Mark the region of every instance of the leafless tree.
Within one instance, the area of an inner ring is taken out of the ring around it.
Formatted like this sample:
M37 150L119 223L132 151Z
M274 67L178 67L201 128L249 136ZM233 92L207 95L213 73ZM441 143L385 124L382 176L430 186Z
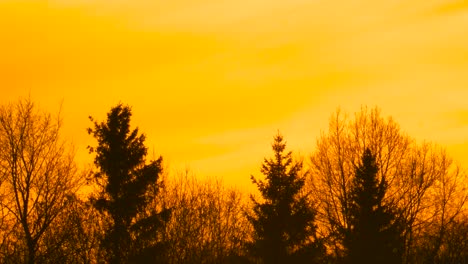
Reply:
M435 263L468 263L468 215L465 214L458 219L450 223L447 227L446 234L438 255L437 255Z
M381 116L380 110L376 108L370 109L363 107L360 112L356 113L353 119L339 110L331 117L328 132L322 134L317 141L317 146L310 159L310 178L309 185L319 209L319 224L322 235L328 238L329 248L338 258L343 254L342 247L343 234L349 230L349 194L350 186L359 158L365 149L369 148L376 156L376 160L379 167L379 177L385 177L389 187L384 202L399 210L400 219L405 223L405 254L407 263L415 263L411 257L423 238L437 226L437 235L442 242L445 231L445 226L456 218L466 205L466 192L459 183L467 177L457 165L453 163L444 150L436 145L428 143L419 143L402 132L397 124L391 117L385 118ZM432 249L435 255L439 250L440 244L436 243Z
M238 191L224 187L220 180L202 180L198 179L188 171L175 177L166 177L166 186L162 194L164 206L172 210L171 218L166 228L164 239L168 243L169 251L169 263L226 263L230 261L235 261L245 253L243 246L248 234L249 226L244 214L245 206L244 196Z
M104 252L100 247L100 242L104 235L106 220L91 204L76 196L71 198L67 201L68 205L63 212L59 215L54 223L54 228L51 228L45 233L40 246L42 250L41 254L42 258L42 263L97 263L104 258Z
M40 256L42 241L45 233L54 226L61 213L65 211L69 203L70 198L73 197L80 185L77 169L74 162L74 153L60 137L61 120L45 112L38 110L30 100L26 99L0 107L0 178L3 179L2 186L3 195L1 203L5 221L8 221L12 232L8 243L12 245L19 262L35 263L41 260Z

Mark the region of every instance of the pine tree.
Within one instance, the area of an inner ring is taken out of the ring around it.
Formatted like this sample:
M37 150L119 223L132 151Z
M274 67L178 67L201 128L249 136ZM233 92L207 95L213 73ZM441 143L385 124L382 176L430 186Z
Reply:
M377 175L378 169L375 159L370 150L366 149L362 157L361 165L356 168L356 172L350 197L350 229L345 236L345 247L347 250L347 263L388 263L396 264L402 262L401 255L401 250L403 247L401 237L401 226L397 220L395 213L389 206L384 205L383 201L387 188L387 184L384 178L378 179Z
M272 146L274 153L274 159L265 159L261 171L266 177L265 181L257 180L252 176L252 180L257 186L263 198L261 202L252 196L253 212L248 218L254 228L253 241L250 245L250 251L265 264L276 263L312 263L318 260L323 252L323 246L316 237L316 227L314 223L315 211L309 205L305 196L300 194L305 182L304 178L299 175L302 168L302 162L293 162L292 152L285 153L286 143L283 142L283 137L278 133L274 138Z
M89 128L88 133L95 137L98 143L96 148L89 148L95 155L94 163L99 170L93 175L101 190L92 201L96 208L110 217L111 223L102 244L108 254L108 262L113 263L130 263L160 259L162 252L162 245L157 239L157 231L167 219L169 211L165 210L157 211L155 206L151 206L160 187L159 176L162 171L162 157L148 163L146 161L147 149L144 145L145 136L139 133L138 129L130 130L131 108L120 104L110 110L107 116L107 121L99 123L90 118L94 124L94 128Z

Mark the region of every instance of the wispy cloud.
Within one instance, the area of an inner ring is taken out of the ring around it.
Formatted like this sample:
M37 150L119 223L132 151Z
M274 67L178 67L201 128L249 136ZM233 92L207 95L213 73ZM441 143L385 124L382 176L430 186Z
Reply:
M1 35L0 66L3 100L10 100L31 92L34 99L55 105L63 99L70 134L85 130L88 115L104 114L112 104L121 101L134 105L135 121L148 135L151 145L172 160L172 164L186 164L192 161L202 169L212 162L219 164L219 174L225 163L241 163L244 173L248 168L256 168L256 156L269 151L269 141L277 129L283 130L294 148L312 149L316 135L326 124L328 116L338 105L355 112L362 104L381 106L386 114L393 115L406 131L418 138L427 138L453 145L460 144L466 134L462 123L457 123L443 114L465 111L468 86L468 36L465 31L468 26L468 4L464 1L321 1L299 0L282 1L252 0L175 0L171 1L155 0L128 1L53 0L48 2L34 1L2 1L0 8ZM82 148L89 142L84 132L75 138Z

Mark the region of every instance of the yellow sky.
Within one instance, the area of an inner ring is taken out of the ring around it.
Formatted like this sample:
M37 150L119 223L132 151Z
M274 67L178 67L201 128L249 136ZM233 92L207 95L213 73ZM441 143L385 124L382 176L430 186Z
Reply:
M307 154L312 151L317 135L327 127L330 114L339 106L350 112L357 111L362 104L381 107L384 115L392 115L406 132L415 138L432 140L446 146L456 159L468 164L468 2L444 0L383 1L245 0L66 0L40 1L0 1L0 103L16 100L20 96L30 96L40 105L55 113L63 100L64 133L77 145L79 159L86 160L86 145L93 142L85 132L90 114L101 120L111 106L120 101L133 106L134 122L148 135L148 146L158 154L162 154L172 169L189 167L199 175L224 177L230 183L248 183L250 174L258 174L263 157L269 155L272 137L279 128L285 136L291 149Z

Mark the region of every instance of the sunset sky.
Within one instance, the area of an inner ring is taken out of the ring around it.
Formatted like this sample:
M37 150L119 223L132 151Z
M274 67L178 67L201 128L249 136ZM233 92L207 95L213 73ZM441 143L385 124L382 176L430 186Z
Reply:
M306 155L312 152L317 136L328 127L328 117L339 107L350 113L358 111L361 105L380 106L383 114L393 116L405 132L419 140L430 140L447 147L453 157L468 166L468 1L432 0L332 1L290 0L92 0L0 1L0 104L30 96L41 107L56 114L61 104L64 121L64 136L71 139L77 147L77 158L81 163L91 162L85 146L94 142L85 131L90 125L88 115L103 120L110 107L120 102L132 105L133 123L147 134L150 153L162 154L171 170L189 168L198 175L223 177L226 182L243 184L250 181L250 174L258 175L263 157L271 155L270 144L277 129L284 134L290 149Z

